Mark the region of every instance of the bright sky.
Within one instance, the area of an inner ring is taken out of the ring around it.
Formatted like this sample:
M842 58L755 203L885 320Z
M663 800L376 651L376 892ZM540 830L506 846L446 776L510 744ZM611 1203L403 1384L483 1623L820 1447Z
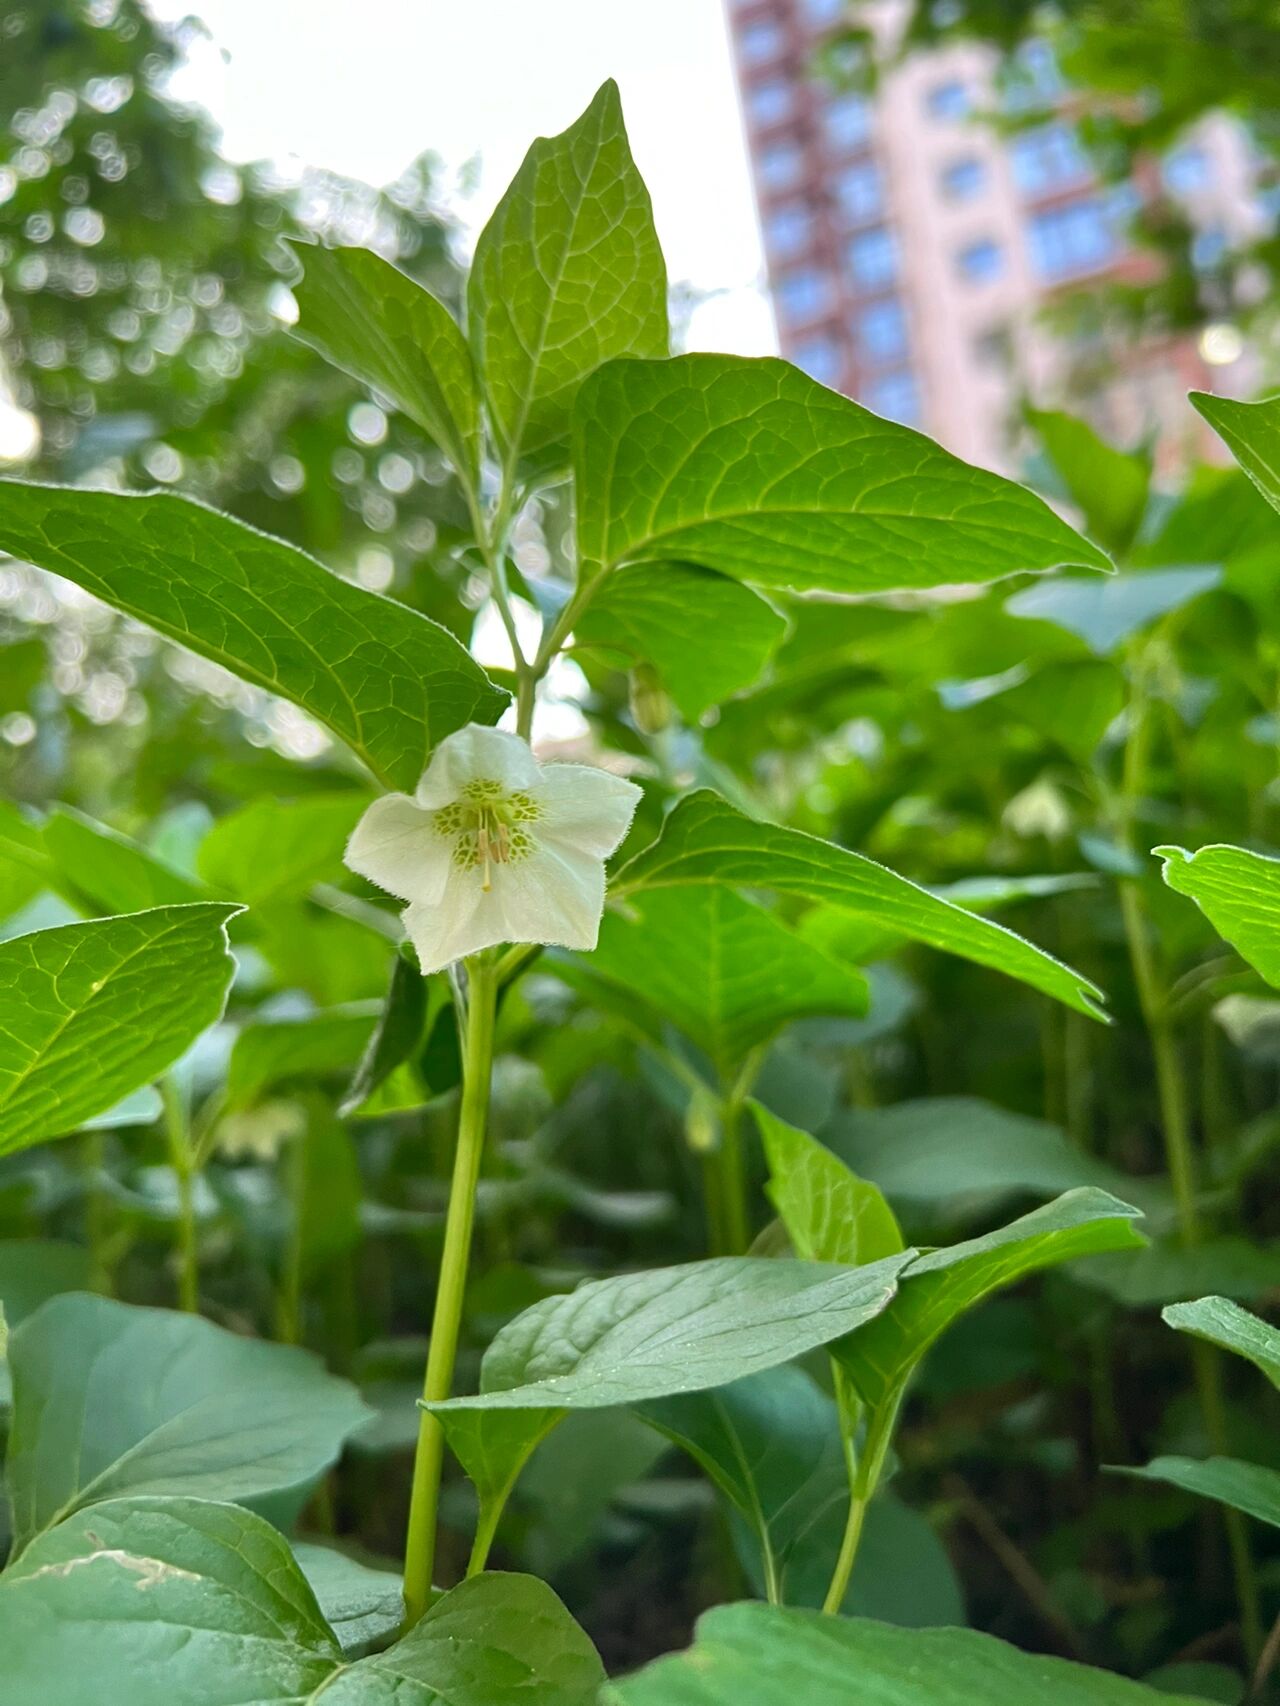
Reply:
M719 294L696 311L689 339L695 347L764 354L777 348L772 321L759 285L762 263L721 0L151 0L157 16L175 18L194 12L204 19L218 50L201 53L179 89L209 108L223 129L225 151L236 160L301 161L381 184L391 180L423 149L435 150L453 172L479 157L479 189L457 209L473 235L504 188L532 137L564 129L608 75L619 82L634 153L652 194L671 277Z

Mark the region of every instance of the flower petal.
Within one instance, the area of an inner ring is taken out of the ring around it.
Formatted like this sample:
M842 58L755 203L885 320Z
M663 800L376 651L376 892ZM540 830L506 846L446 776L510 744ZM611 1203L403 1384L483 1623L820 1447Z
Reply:
M505 926L500 940L521 943L535 943L587 950L595 947L604 904L605 884L603 863L599 857L567 843L538 837L534 850L524 858L503 868L494 880L492 896L497 901Z
M540 842L549 836L562 846L574 848L602 860L614 853L626 833L643 790L632 782L597 767L567 763L551 763L542 768L540 781L534 796L543 813L535 829Z
M423 810L409 795L394 793L375 800L360 819L348 841L343 859L348 867L390 893L404 900L431 903L441 900L452 867L453 841L435 831L432 812Z
M454 867L442 899L434 904L415 902L410 904L402 915L402 923L417 953L423 975L429 975L481 949L505 940L502 920L494 918L489 910L480 916L480 902L492 898L483 894L478 874L460 872Z
M531 791L538 785L540 768L527 742L518 735L482 725L471 724L445 738L435 750L414 795L421 807L437 809L454 802L468 783L479 780L497 781L508 792Z

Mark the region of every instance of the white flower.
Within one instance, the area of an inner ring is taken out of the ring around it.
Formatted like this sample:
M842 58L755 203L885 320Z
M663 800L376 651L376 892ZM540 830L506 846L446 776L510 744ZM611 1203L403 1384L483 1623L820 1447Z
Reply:
M586 950L595 948L604 901L604 863L624 837L642 790L603 770L571 763L539 764L527 743L517 735L473 724L444 739L437 748L413 796L391 793L371 805L352 834L344 856L349 867L409 904L402 918L425 975L497 943L537 943Z

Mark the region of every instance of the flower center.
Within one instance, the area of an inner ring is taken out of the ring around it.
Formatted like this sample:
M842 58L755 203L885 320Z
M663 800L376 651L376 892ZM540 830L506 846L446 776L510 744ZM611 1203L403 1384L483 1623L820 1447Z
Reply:
M459 799L437 811L434 822L437 832L453 839L453 863L463 870L481 870L483 891L488 892L492 885L492 868L516 862L533 851L534 841L526 825L538 820L540 809L529 793L507 793L497 781L477 780L465 786Z

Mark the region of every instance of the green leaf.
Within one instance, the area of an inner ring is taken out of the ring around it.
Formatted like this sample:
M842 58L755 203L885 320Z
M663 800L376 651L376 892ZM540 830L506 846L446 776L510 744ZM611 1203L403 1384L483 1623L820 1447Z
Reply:
M681 563L639 563L619 569L604 580L574 627L575 647L602 650L618 668L629 669L646 662L654 665L666 689L687 723L696 723L703 713L754 682L786 632L786 619L763 598L731 578Z
M1235 1298L1262 1298L1274 1291L1280 1278L1280 1244L1257 1245L1241 1235L1225 1234L1212 1237L1189 1247L1170 1237L1142 1249L1090 1258L1073 1277L1129 1308L1174 1304L1202 1297L1208 1291Z
M768 1193L779 1213L796 1254L804 1259L859 1265L901 1252L905 1244L896 1220L879 1189L858 1177L836 1154L808 1134L780 1120L756 1101L750 1104L762 1136L770 1173Z
M1026 415L1072 500L1082 512L1087 526L1108 550L1122 555L1132 542L1145 511L1153 469L1149 455L1123 452L1105 443L1085 421L1060 412L1029 409Z
M308 1015L298 1019L265 1020L244 1027L237 1035L228 1063L226 1091L230 1110L249 1108L268 1091L282 1084L305 1083L342 1075L354 1069L368 1043L378 1010L373 1003L364 1002Z
M858 970L839 964L802 939L771 913L725 888L708 887L642 893L631 902L632 919L610 911L602 921L598 945L588 961L590 969L633 991L674 1023L727 1074L747 1053L797 1016L819 1014L861 1015L867 1008L867 982Z
M1095 654L1105 657L1115 652L1128 637L1221 583L1224 571L1215 565L1153 569L1122 574L1104 582L1069 578L1040 583L1023 589L1005 602L1004 610L1017 617L1050 622L1081 638Z
M389 401L420 425L449 458L457 471L474 484L479 468L482 442L478 391L467 342L451 313L424 288L378 255L362 248L328 248L307 244L293 247L305 270L302 280L291 287L300 314L291 334Z
M854 1270L784 1259L721 1258L588 1281L571 1294L544 1299L508 1323L493 1340L482 1362L480 1394L430 1406L440 1414L452 1409L596 1408L709 1388L793 1359L868 1321L888 1304L906 1254Z
M1108 1466L1118 1473L1168 1484L1194 1494L1212 1499L1271 1525L1280 1527L1280 1471L1236 1459L1213 1457L1201 1460L1177 1456L1160 1456L1144 1466Z
M389 1649L348 1664L285 1540L258 1517L237 1507L185 1498L136 1498L113 1501L73 1517L37 1541L0 1579L0 1641L6 1656L5 1682L15 1699L39 1700L43 1706L93 1706L128 1701L131 1706L297 1706L321 1698L329 1706L594 1706L605 1673L590 1642L549 1588L528 1575L477 1576L440 1598L407 1636Z
M49 1298L64 1292L87 1289L91 1279L92 1261L89 1252L82 1246L51 1240L0 1240L0 1295L10 1328L15 1327Z
M1024 1706L1197 1706L1191 1699L1156 1692L1125 1678L1060 1659L1025 1653L986 1634L956 1629L909 1630L867 1621L745 1603L716 1608L699 1619L694 1646L686 1652L661 1658L632 1677L606 1688L603 1699L614 1706L824 1706L946 1706L992 1706L996 1701Z
M563 1408L538 1409L456 1409L437 1415L449 1447L475 1488L479 1507L475 1532L487 1551L514 1486L536 1448L569 1413Z
M216 822L201 841L197 864L203 880L246 905L258 906L274 900L303 897L317 882L336 881L344 874L343 855L348 837L370 802L370 796L358 791L316 795L286 803L274 798L258 799Z
M701 790L684 797L669 814L657 839L627 863L610 884L615 900L646 890L697 883L771 889L838 906L928 945L1003 972L1037 988L1081 1012L1099 1018L1101 991L1080 975L1004 927L950 903L867 858L802 832L749 819L711 791Z
M1051 664L999 697L996 703L1000 713L1010 712L1063 749L1079 763L1085 765L1124 706L1125 692L1123 678L1115 667L1100 660L1084 660Z
M1280 395L1253 404L1193 391L1188 398L1200 414L1222 438L1245 473L1272 506L1280 511Z
M164 863L139 844L74 809L55 805L43 827L43 841L65 889L70 889L74 897L85 896L93 907L112 913L136 912L151 908L210 900L208 888Z
M1231 845L1210 845L1193 853L1176 846L1159 846L1152 851L1164 860L1163 876L1169 887L1192 898L1216 929L1273 987L1280 987L1280 861Z
M1054 1196L1076 1187L1090 1185L1114 1192L1131 1189L1149 1201L1148 1182L1130 1179L1075 1147L1060 1129L1044 1121L1011 1112L976 1097L923 1097L876 1109L852 1108L839 1115L824 1135L831 1148L861 1176L874 1182L892 1202L959 1218L1018 1195Z
M419 1049L450 1003L444 978L430 984L404 954L395 955L388 994L355 1068L353 1077L337 1112L344 1118L353 1113L389 1080Z
M187 498L167 493L128 494L0 481L0 548L67 579L248 681L293 701L337 735L390 787L413 788L433 745L468 722L494 723L508 702L454 637L419 613L335 576L299 549Z
M904 1272L898 1293L881 1316L831 1348L865 1402L876 1409L893 1403L929 1347L961 1315L995 1291L1041 1269L1090 1253L1140 1245L1144 1241L1132 1223L1138 1211L1104 1192L1082 1188L1068 1192L1055 1201L979 1238L919 1255Z
M1186 1303L1176 1304L1164 1310L1161 1318L1171 1327L1198 1337L1249 1360L1268 1378L1272 1385L1280 1389L1280 1332L1248 1311L1223 1297L1210 1296Z
M15 1402L6 1468L17 1550L76 1510L121 1496L163 1492L240 1501L304 1485L335 1461L347 1436L366 1421L370 1414L353 1386L326 1373L318 1358L300 1349L243 1338L196 1317L75 1293L53 1298L14 1331L9 1352Z
M582 380L605 360L622 355L664 356L668 347L665 266L654 227L649 196L630 154L617 87L611 80L603 85L585 113L561 135L536 140L478 240L468 288L468 326L477 368L482 374L491 425L505 460L528 459L544 467L562 463L568 450L570 411Z
M357 1656L375 1642L382 1643L399 1629L405 1618L401 1576L393 1571L370 1567L332 1547L294 1541L292 1546L293 1556L315 1598L323 1618L335 1634L345 1657Z
M778 359L696 354L661 362L611 362L583 386L575 415L574 458L577 491L579 552L586 579L626 562L685 560L763 587L855 593L988 581L1023 570L1043 571L1068 565L1109 570L1109 559L1060 520L1038 496L993 474L968 466L913 430L885 421Z
M210 903L168 907L85 923L59 926L0 943L0 1006L7 1018L0 1030L0 1155L73 1131L166 1070L222 1012L235 967L227 946L226 923L240 908Z

